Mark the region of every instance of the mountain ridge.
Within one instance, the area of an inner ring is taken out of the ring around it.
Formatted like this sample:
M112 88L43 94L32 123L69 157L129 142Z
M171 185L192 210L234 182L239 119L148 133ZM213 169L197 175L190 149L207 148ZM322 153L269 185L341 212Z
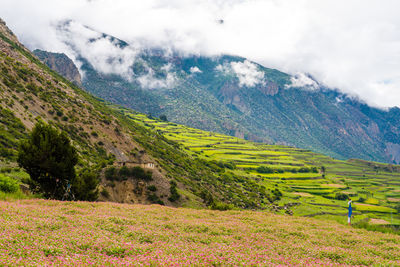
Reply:
M104 99L138 111L157 116L166 115L170 121L205 130L218 132L257 141L289 145L309 149L341 159L356 158L393 163L400 163L400 122L397 117L400 113L400 108L392 108L387 111L376 109L335 90L323 86L309 76L302 74L294 76L273 69L269 69L242 57L223 55L218 57L184 56L172 53L165 53L162 49L137 51L126 42L103 33L97 33L99 38L88 40L87 45L95 46L97 41L109 42L109 45L122 49L131 49L135 59L118 55L109 63L121 61L128 64L131 59L133 63L123 75L98 71L75 42L74 33L68 22L58 30L65 32L71 37L66 44L70 46L81 66L81 70L85 73L82 84L86 90Z

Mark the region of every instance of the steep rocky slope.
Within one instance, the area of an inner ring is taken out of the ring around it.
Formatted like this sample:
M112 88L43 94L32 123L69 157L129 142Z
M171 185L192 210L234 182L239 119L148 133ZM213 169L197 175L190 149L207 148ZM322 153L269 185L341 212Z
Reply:
M48 66L52 69L58 73L62 74L65 78L77 84L77 85L81 85L81 76L78 69L75 65L72 60L68 58L65 54L61 53L53 53L36 49L33 52L36 56Z

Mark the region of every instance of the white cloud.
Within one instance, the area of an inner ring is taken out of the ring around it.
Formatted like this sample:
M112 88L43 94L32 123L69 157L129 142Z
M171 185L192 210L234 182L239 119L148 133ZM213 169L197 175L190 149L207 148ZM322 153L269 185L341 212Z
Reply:
M202 73L202 71L196 66L192 67L191 67L189 71L191 72L189 73Z
M232 74L232 69L229 63L223 63L225 64L220 64L215 67L215 70L221 72L226 75Z
M162 67L161 66L161 70L165 71L166 75L165 79L159 78L158 79L155 75L154 70L146 66L148 73L137 78L137 79L143 88L152 89L166 88L170 88L174 86L176 83L177 78L176 77L175 73L171 71L172 66L171 64L167 64Z
M264 72L260 71L259 70L257 65L253 63L248 60L243 61L245 62L236 61L238 62L231 62L217 65L215 69L220 72L224 73L226 75L234 75L238 78L239 82L239 86L253 87L258 84L265 84L264 76Z
M290 78L291 83L290 85L286 85L287 88L295 87L300 88L304 88L312 90L316 90L320 88L319 87L318 83L304 73L298 73Z
M61 41L67 45L66 52L78 62L77 55L83 55L95 69L105 74L118 74L128 80L132 80L133 74L131 67L135 61L136 57L140 50L132 46L120 47L117 45L116 40L113 40L109 37L105 37L101 34L76 22L71 21L60 25L59 24L57 33Z
M239 85L242 86L252 87L258 84L264 84L264 72L258 70L258 66L255 64L247 60L243 61L245 62L231 62L231 67L234 73L235 73L239 80Z
M266 66L294 74L299 72L308 73L327 86L337 88L346 93L358 96L374 106L400 106L400 17L398 13L400 2L396 0L324 0L219 0L213 1L191 0L149 0L145 1L135 0L69 0L1 0L0 15L28 48L39 48L56 52L69 52L57 35L54 25L65 19L71 19L98 30L115 36L132 44L151 45L202 55L219 55L223 53L243 56ZM93 48L99 50L108 48L107 42ZM115 66L110 69L100 64L104 71L116 71ZM93 49L90 45L87 50Z

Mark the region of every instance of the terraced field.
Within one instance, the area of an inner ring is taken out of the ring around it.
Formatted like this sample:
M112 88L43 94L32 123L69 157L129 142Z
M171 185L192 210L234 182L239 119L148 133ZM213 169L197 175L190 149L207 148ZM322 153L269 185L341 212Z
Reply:
M359 160L341 161L307 150L284 146L252 142L234 137L204 131L147 117L146 115L129 113L125 110L121 110L133 120L162 134L167 138L176 141L181 144L188 153L210 161L225 162L236 166L232 172L256 181L270 190L278 189L284 193L275 210L282 213L292 213L296 215L332 219L345 224L347 220L347 200L340 200L343 196L352 198L354 202L353 222L369 221L385 224L400 225L400 217L395 208L400 200L400 167L384 164Z

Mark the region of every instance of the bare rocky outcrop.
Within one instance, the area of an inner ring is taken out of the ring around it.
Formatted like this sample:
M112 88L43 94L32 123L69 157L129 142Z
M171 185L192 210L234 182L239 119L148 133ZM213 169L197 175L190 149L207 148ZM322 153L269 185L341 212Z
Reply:
M40 50L36 48L33 52L38 58L50 68L63 76L67 79L77 84L78 85L82 85L81 76L78 69L72 60L67 56L63 53L54 53Z

